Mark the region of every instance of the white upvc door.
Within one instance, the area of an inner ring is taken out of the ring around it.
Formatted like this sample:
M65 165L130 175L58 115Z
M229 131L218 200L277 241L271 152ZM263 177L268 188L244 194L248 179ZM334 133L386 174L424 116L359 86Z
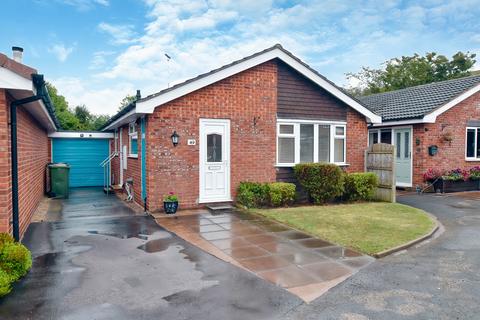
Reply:
M222 119L200 119L199 159L200 189L199 202L203 203L214 202L231 201L230 186L230 120Z
M412 129L410 128L393 129L393 135L394 143L396 151L396 159L395 163L396 167L396 182L397 186L410 187L412 186Z

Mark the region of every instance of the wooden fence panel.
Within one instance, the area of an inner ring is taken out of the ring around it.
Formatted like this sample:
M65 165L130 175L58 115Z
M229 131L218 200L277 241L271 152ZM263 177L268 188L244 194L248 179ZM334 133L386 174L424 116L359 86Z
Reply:
M396 192L395 169L395 148L393 145L380 143L381 144L374 144L367 149L365 153L365 171L375 173L379 179L379 185L376 192L375 197L376 200L392 202L396 202Z

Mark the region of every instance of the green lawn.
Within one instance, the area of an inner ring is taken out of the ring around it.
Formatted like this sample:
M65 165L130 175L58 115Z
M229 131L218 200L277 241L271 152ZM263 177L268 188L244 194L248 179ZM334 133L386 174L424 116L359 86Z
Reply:
M435 224L432 220L424 211L404 205L395 203L373 202L369 203L346 204L322 206L308 206L288 208L266 209L254 209L250 211L291 226L328 241L348 247L367 254L374 254L408 242L428 233L434 228Z

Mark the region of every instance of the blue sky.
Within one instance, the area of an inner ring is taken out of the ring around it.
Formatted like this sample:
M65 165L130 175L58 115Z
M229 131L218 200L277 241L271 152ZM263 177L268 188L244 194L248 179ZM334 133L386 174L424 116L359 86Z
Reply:
M361 66L377 67L389 58L433 51L450 56L458 51L468 51L480 54L480 0L370 1L210 0L36 0L3 0L2 5L3 16L0 20L0 51L9 55L11 46L24 46L24 62L36 68L66 96L71 106L84 104L95 113L115 113L122 98L140 88L143 96L159 91L168 85L210 70L278 43L339 85L349 86L344 73L358 71ZM167 53L173 58L169 62L163 53Z

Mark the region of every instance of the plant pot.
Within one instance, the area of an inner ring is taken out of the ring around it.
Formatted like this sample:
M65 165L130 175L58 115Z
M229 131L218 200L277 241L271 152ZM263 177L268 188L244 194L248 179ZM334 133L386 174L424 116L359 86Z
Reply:
M470 191L479 190L479 180L469 180L465 181L461 180L459 181L445 180L439 180L434 183L434 187L435 191L440 190L440 192L445 193L457 192Z
M178 201L164 201L164 210L166 214L175 214L178 209Z

